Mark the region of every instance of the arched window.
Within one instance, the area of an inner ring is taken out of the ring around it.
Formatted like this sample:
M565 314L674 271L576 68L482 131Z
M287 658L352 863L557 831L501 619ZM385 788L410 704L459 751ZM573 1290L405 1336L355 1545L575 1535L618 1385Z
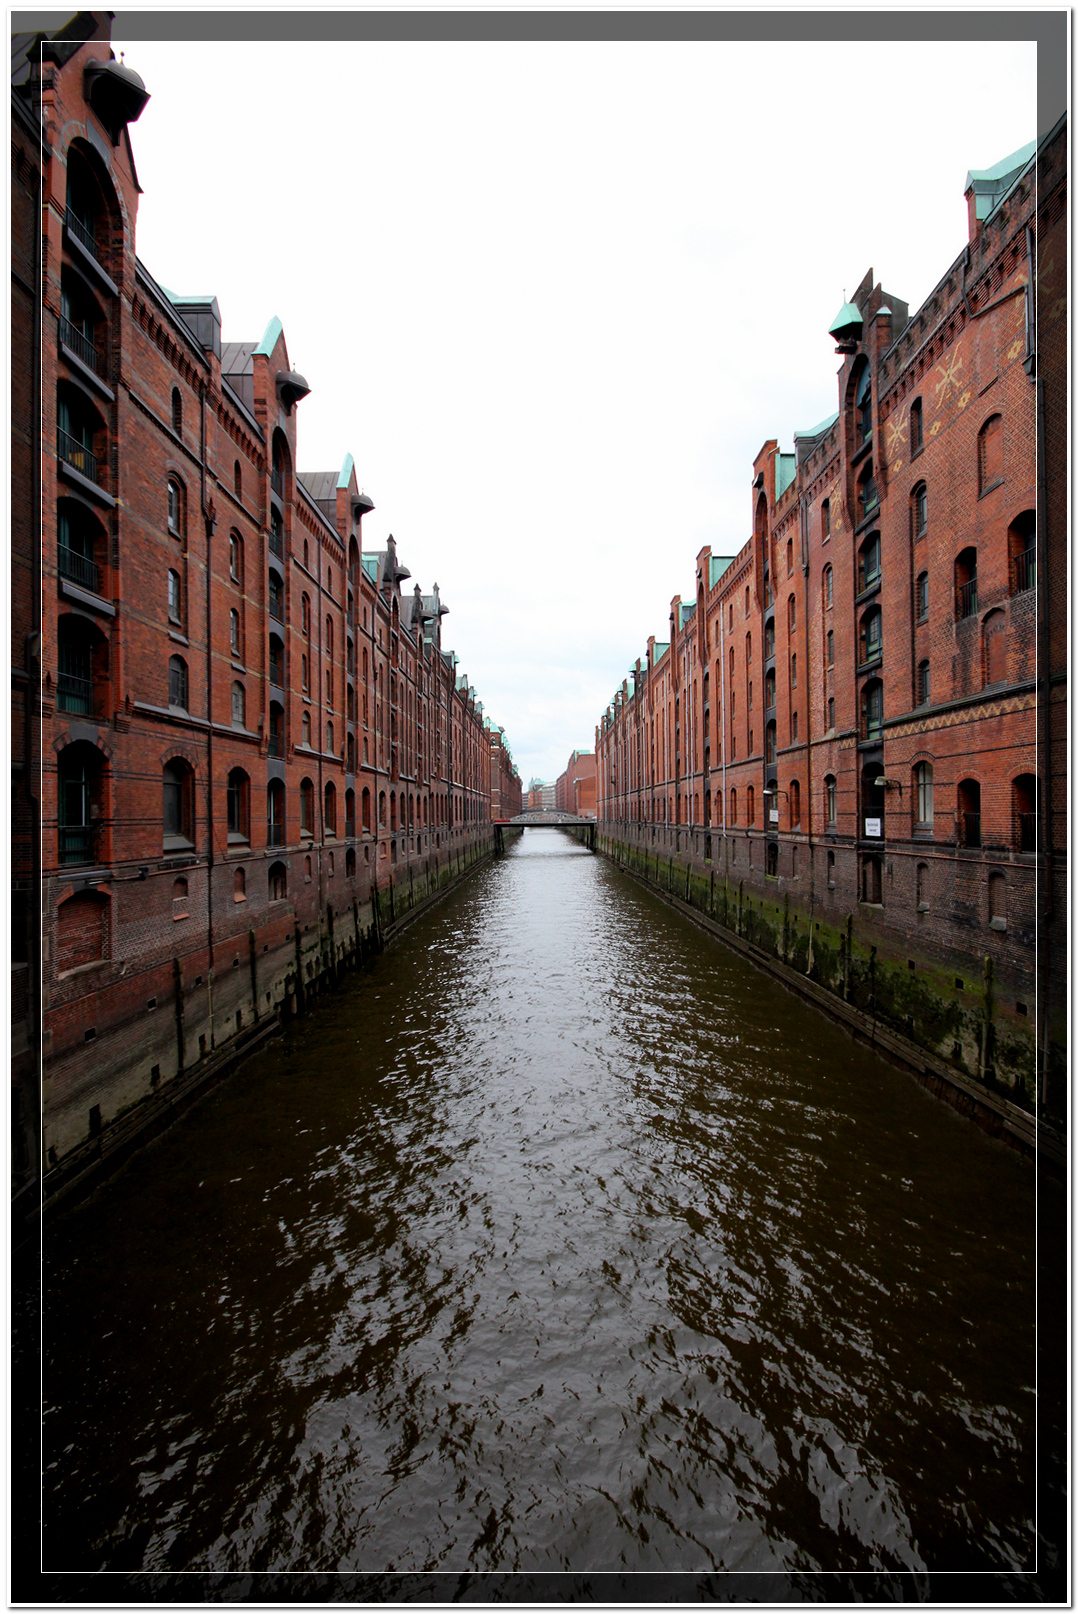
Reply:
M285 654L283 639L273 632L269 639L269 675L270 683L283 690L285 683L284 658Z
M829 629L826 634L825 647L825 665L829 668L834 666L834 631Z
M923 446L923 413L922 400L918 398L911 403L909 415L909 429L910 451L911 457L920 452Z
M180 435L182 431L183 415L182 399L179 387L173 387L171 395L171 416L173 433Z
M1008 530L1008 553L1010 565L1010 590L1012 594L1019 594L1034 589L1036 585L1036 520L1034 511L1028 510L1021 513L1011 524Z
M928 574L926 570L917 575L916 584L916 605L917 621L922 622L926 620L928 615L929 589Z
M313 865L311 856L307 855L304 860L304 877L305 883L310 883L312 879Z
M775 764L777 755L777 723L773 720L767 723L765 733L765 761L769 764Z
M188 710L188 671L187 664L181 656L175 655L169 658L169 677L168 706Z
M823 603L825 608L833 607L833 568L829 565L824 568L822 576L823 596Z
M955 598L955 615L957 620L962 620L976 614L978 609L977 596L977 551L975 547L966 547L956 558L954 568Z
M233 581L240 583L243 575L242 560L242 539L234 530L229 536L229 554L230 576Z
M858 593L863 593L878 584L881 579L880 538L878 533L872 532L864 540L859 548Z
M369 788L364 787L361 800L362 806L362 826L364 833L370 833L372 827L371 822L371 793Z
M933 802L934 772L932 763L924 761L916 765L913 772L915 825L916 829L922 832L931 832L934 827L934 807Z
M234 889L233 892L234 902L238 903L246 901L246 885L245 872L243 868L238 868L234 871L233 882Z
M764 656L765 660L773 657L775 653L775 628L774 619L772 616L765 625L764 636Z
M729 794L729 815L731 825L737 825L738 819L737 815L738 811L737 792L736 787L731 787Z
M379 822L382 827L386 827L386 793L383 791L379 793Z
M300 785L300 835L306 837L314 835L314 786L310 778L304 778Z
M796 630L796 602L794 594L791 593L788 598L788 608L787 612L788 620L788 636L792 637Z
M287 871L285 865L281 862L276 862L270 866L268 881L270 901L281 901L287 899Z
M397 800L395 792L390 792L390 828L391 832L395 833L397 828Z
M234 681L232 686L231 718L233 726L244 728L246 719L245 706L245 692L244 685L238 681Z
M786 570L787 576L792 575L793 567L793 551L792 540L787 539L786 548Z
M871 374L867 361L862 367L856 380L854 393L856 442L859 447L872 438L872 397Z
M302 597L302 629L304 636L309 639L311 630L311 604L309 595L304 593Z
M874 606L863 613L860 624L859 639L859 664L864 666L879 660L882 655L882 614L878 606Z
M267 787L267 846L283 846L285 842L285 788L282 779L269 780Z
M1013 844L1020 852L1036 852L1038 848L1037 821L1037 810L1039 795L1038 782L1034 774L1026 773L1015 777L1012 787Z
M927 505L927 485L923 482L919 482L910 495L910 509L911 535L914 540L919 540L926 535L928 526Z
M835 851L829 850L827 854L827 886L829 890L834 890L835 886Z
M333 655L333 622L331 617L327 615L326 620L326 633L325 644L327 657L331 659Z
M337 832L336 801L336 791L335 786L331 780L325 785L324 796L324 818L325 834L335 836Z
M827 703L827 729L833 731L835 727L835 702L834 697L829 697Z
M249 806L250 783L248 776L242 768L234 768L229 772L227 780L227 828L229 839L247 840L249 836L249 825L250 821Z
M979 491L982 495L1003 479L1003 436L1001 415L997 414L990 417L981 428L978 437L978 471Z
M242 659L241 654L242 647L241 640L240 615L238 609L232 608L230 612L230 652L238 660Z
M878 679L871 679L866 684L862 692L862 739L878 738L882 733L883 706L882 691L882 682Z
M979 782L968 777L959 783L957 792L958 812L958 839L960 845L971 848L981 847L981 788Z
M179 842L188 845L193 843L193 772L184 760L174 759L163 768L163 832L166 848L172 843Z
M189 917L189 900L188 881L186 877L178 876L173 883L172 916L175 921Z
M168 616L170 621L178 626L182 623L182 596L180 572L171 568L168 572Z
M327 873L329 878L333 878L335 871L335 858L334 853L331 849L327 855Z
M776 703L776 682L774 669L768 671L765 677L765 709L768 710L774 708Z
M326 742L325 740L326 751L330 754L335 755L334 746L334 729L332 721L327 721L326 726Z
M311 738L310 715L309 711L304 710L301 719L301 741L302 745L309 748L311 744Z
M1007 930L1007 885L1005 876L1002 872L996 871L989 874L988 886L989 908L989 927L998 930Z
M355 849L350 847L346 854L346 878L351 879L355 879L356 869L356 858Z
M919 662L917 672L916 703L919 706L929 705L931 699L930 661L926 658Z
M309 659L306 653L301 653L301 687L302 691L305 695L309 695L310 691Z
M800 788L799 781L795 779L790 782L789 791L790 829L799 829L801 820L800 801Z
M751 633L746 633L745 646L746 666L751 668L752 660L752 637Z
M237 499L242 501L243 491L243 487L242 470L240 461L237 458L234 462L234 492Z
M285 619L284 604L284 583L275 571L270 570L268 580L268 605L270 618L278 622L283 623Z
M755 791L754 786L750 785L747 788L747 797L746 801L747 811L747 822L750 826L755 824Z
M825 800L826 822L828 827L833 829L837 823L837 782L835 776L828 774L825 778Z
M744 614L747 619L750 615L750 587L746 585L744 593Z
M830 501L828 497L822 501L821 508L821 532L823 541L828 541L831 530L831 518Z

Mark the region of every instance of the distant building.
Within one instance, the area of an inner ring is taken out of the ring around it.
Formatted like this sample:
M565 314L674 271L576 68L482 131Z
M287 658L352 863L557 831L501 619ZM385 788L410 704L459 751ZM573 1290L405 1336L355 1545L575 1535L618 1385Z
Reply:
M571 755L565 771L558 778L555 788L555 804L558 810L581 817L595 818L596 814L596 761L594 753L575 750Z

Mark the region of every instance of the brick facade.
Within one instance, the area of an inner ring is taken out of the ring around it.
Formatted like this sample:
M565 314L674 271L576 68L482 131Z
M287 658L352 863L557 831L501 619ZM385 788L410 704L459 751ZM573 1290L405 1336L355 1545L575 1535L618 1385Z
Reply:
M13 732L23 736L24 702L40 669L41 799L16 816L16 881L40 885L43 1133L40 1144L23 1094L24 1156L55 1164L99 1128L266 1016L298 1006L313 983L383 922L493 847L492 804L521 789L501 734L496 748L480 701L441 640L446 603L413 584L391 537L383 551L364 550L362 519L371 510L349 454L338 471L302 472L298 424L308 383L293 368L281 322L272 318L261 340L223 343L217 301L166 293L136 256L138 184L128 131L146 98L140 80L112 59L105 16L78 14L62 39L29 42L13 98L14 264ZM38 117L45 129L39 299L34 264ZM41 319L40 374L33 373L35 320Z
M917 974L925 1002L912 1012L906 986L875 990L874 1004L890 994L900 1025L989 1080L1007 1080L1022 1103L1039 1097L1060 1114L1065 1013L1066 682L1065 128L969 184L971 240L915 314L867 274L833 328L841 360L836 415L796 437L790 454L769 438L753 463L750 537L720 557L705 547L697 557L694 596L671 602L668 640L649 644L597 727L600 834L642 866L702 876L741 912L746 892L820 936L862 951L873 967Z

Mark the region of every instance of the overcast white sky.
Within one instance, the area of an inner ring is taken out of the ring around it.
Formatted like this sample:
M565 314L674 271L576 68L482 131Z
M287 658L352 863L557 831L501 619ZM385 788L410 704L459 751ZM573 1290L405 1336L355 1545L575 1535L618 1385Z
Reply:
M174 291L216 293L226 340L259 338L274 313L282 319L291 361L313 388L299 408L300 471L337 468L348 451L377 510L364 522L366 548L394 533L402 560L427 590L437 580L451 611L443 630L494 722L503 725L522 776L557 777L573 748L592 749L596 722L650 632L665 639L671 596L693 593L696 551L736 552L751 530L750 462L769 435L790 450L793 434L834 412L838 362L826 328L866 270L916 308L966 241L965 172L990 165L1035 137L1036 49L1031 45L362 43L333 45L147 44L123 36L120 14L113 35L153 97L131 134L142 187L137 251L155 277Z

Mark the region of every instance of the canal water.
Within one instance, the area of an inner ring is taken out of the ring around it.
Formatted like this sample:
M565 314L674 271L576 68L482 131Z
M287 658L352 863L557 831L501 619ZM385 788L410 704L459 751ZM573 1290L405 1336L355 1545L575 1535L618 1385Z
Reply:
M43 1563L47 1569L460 1571L997 1570L1033 1565L1035 1497L1035 1185L1032 1165L982 1134L615 869L557 831L529 832L195 1109L89 1201L47 1227L43 1291Z

